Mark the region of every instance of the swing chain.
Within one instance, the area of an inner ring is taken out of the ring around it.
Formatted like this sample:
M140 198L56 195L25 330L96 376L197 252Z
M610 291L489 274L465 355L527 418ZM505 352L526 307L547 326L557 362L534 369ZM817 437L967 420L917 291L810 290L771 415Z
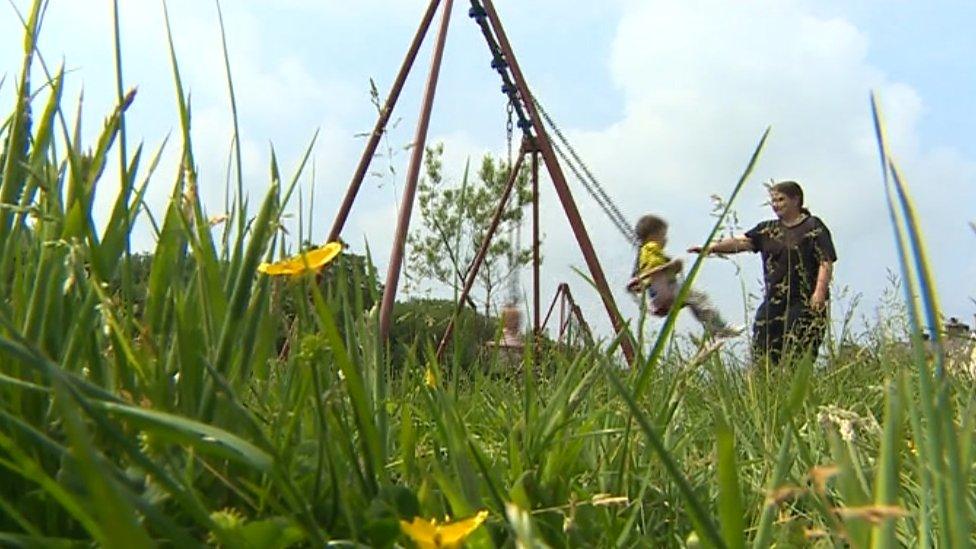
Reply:
M543 120L556 136L558 142L552 142L553 149L582 184L617 229L628 241L637 242L636 236L626 219L616 205L610 198L602 186L592 173L538 100L532 96L532 101ZM568 155L559 147L560 142L568 151Z
M512 151L513 132L514 126L513 120L514 106L511 100L507 104L506 110L507 110L506 134L507 146L507 160L509 169L512 169L513 164Z

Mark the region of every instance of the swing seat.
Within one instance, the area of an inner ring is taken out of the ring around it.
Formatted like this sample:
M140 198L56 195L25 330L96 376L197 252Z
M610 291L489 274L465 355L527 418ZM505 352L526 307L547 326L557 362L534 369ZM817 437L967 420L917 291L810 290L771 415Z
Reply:
M681 259L673 259L668 262L631 279L628 283L627 290L634 293L638 293L647 289L654 281L658 277L665 277L670 278L675 276L681 272L683 265Z

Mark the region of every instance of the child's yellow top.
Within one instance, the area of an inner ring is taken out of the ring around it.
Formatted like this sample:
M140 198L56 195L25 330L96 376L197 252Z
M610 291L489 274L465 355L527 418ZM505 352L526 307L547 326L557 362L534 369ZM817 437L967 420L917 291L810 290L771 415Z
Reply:
M664 253L662 246L658 242L648 241L640 246L638 261L638 276L643 275L654 269L663 266L671 260Z

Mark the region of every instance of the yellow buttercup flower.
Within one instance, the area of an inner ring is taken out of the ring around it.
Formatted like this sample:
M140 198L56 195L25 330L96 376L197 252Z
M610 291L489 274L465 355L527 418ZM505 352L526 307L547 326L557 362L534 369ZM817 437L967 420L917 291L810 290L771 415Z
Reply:
M330 242L321 247L309 250L293 257L273 263L261 263L258 267L257 271L271 276L280 275L289 275L294 276L303 274L307 272L316 271L334 260L342 250L342 245L338 242Z
M432 389L436 388L437 384L435 375L432 369L429 366L425 371L424 377L424 381L427 386Z
M435 519L429 521L420 517L415 517L410 523L400 519L401 529L420 549L456 548L460 546L466 538L484 522L489 514L487 510L482 510L472 517L462 520L440 524Z

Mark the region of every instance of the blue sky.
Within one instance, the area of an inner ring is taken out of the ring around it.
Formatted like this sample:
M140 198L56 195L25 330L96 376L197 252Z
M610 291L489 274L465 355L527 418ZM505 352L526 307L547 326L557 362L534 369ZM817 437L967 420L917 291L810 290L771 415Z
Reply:
M767 124L773 127L767 148L735 211L743 230L768 217L762 181L794 178L806 187L808 206L831 227L838 249L836 317L861 293L860 315L870 319L896 263L870 123L868 92L876 89L884 105L894 150L918 203L946 313L971 320L976 309L976 237L966 224L976 219L976 146L969 134L976 125L976 80L970 60L976 41L965 25L976 16L974 3L961 1L699 0L684 2L617 0L603 2L498 0L497 5L529 83L629 219L656 211L672 222L671 251L676 254L703 238L712 222L710 194L728 194ZM363 146L356 134L371 129L375 114L367 96L371 76L385 93L427 2L421 1L240 0L223 4L243 132L247 189L254 202L267 186L269 149L272 143L286 171L295 165L316 128L313 239L322 240ZM466 158L504 151L504 103L480 34L466 15L467 2L456 3L430 136L445 143L448 179L458 180ZM214 3L186 0L168 2L184 83L192 93L196 155L201 171L201 195L210 214L222 213L226 162L232 133ZM73 2L51 1L41 40L42 51L51 65L63 60L72 70L65 97L73 103L83 86L86 135L95 133L114 102L110 2ZM160 3L155 0L122 0L125 83L140 90L129 115L130 138L155 148L178 124ZM545 238L544 297L562 280L570 281L592 322L602 325L602 308L571 268L584 265L555 199L546 186L543 201ZM401 175L395 180L370 178L344 235L357 248L366 238L384 269ZM743 294L758 294L759 260L743 254L732 261L708 261L699 282L729 317L744 321ZM627 314L635 309L622 290L632 262L632 247L623 242L579 185L571 182L608 276ZM399 150L411 140L430 51L425 47L396 113L403 120L390 134L390 143ZM8 75L0 100L10 106L10 89L21 59L19 24L12 8L4 5L0 17L0 72ZM170 144L148 196L153 211L163 210L176 172L175 141ZM153 246L145 224L133 235L136 248ZM105 183L97 200L103 209L114 200L112 184ZM403 175L407 156L401 149L391 162ZM310 174L301 184L306 207L312 190Z
M972 98L976 85L976 73L972 69L968 52L976 51L976 36L971 31L970 23L976 14L976 6L972 2L957 0L945 0L934 2L846 2L850 19L867 33L871 41L866 58L885 71L893 79L911 84L925 100L926 112L919 122L919 132L929 145L955 147L972 159L976 155L976 143L964 136L976 123L976 107Z

